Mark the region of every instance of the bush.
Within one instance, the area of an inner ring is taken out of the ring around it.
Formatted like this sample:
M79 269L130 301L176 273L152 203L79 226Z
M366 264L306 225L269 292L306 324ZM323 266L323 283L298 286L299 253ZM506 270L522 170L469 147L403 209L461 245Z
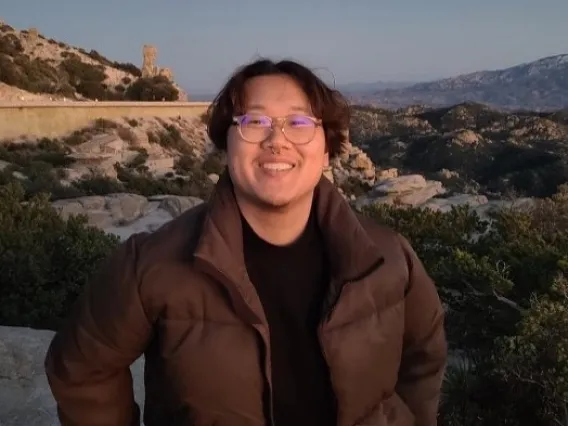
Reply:
M131 63L127 63L113 62L114 63L112 65L116 68L126 72L135 76L136 77L140 77L142 74L141 70L135 65ZM129 77L124 77L122 80L124 84L129 84L131 80Z
M530 308L526 310L518 326L516 335L498 339L493 359L496 366L496 375L504 382L515 383L515 393L526 396L524 408L536 424L544 420L549 424L554 424L561 420L561 424L567 424L568 418L564 410L568 401L568 281L565 275L561 274L553 280L549 294L532 300ZM519 407L509 406L510 411Z
M567 424L566 411L568 404L568 332L568 282L565 278L568 274L568 191L563 186L554 197L536 202L534 207L524 211L505 209L497 211L484 220L468 207L454 208L451 212L443 213L417 208L401 209L386 205L364 208L363 213L395 228L409 239L437 284L440 295L447 309L447 331L452 355L446 377L439 424L450 426L506 425L521 426Z
M68 97L74 97L77 93L88 99L111 100L124 100L125 85L119 84L113 90L104 83L106 77L103 66L111 66L138 77L142 73L135 65L128 63L111 62L94 50L87 52L82 48L78 51L101 63L93 65L82 61L80 56L73 52L66 50L60 52L60 56L64 59L59 65L55 66L47 60L36 58L32 59L24 53L23 47L18 37L14 33L0 34L0 81L34 93L45 93L56 94ZM56 45L62 48L70 48L65 44L50 39L49 44ZM161 97L169 90L158 83ZM130 78L126 76L122 79L124 84L130 83Z
M204 159L201 168L205 173L210 174L214 174L221 175L224 171L226 164L226 156L223 151L215 150L207 155Z
M179 92L168 78L161 76L151 77L139 78L130 85L126 90L125 95L127 100L138 101L177 101L179 97Z
M86 225L86 219L82 217L72 217L67 221L61 218L52 206L45 195L37 195L24 204L24 188L16 183L0 186L0 268L2 272L0 279L0 293L2 297L0 304L0 324L48 329L56 329L67 315L81 289L103 259L118 244L118 239Z
M371 185L356 178L352 176L348 176L345 180L341 182L340 187L343 191L345 195L349 196L354 195L352 196L358 197L363 195L367 193L372 189Z
M76 197L83 195L72 186L64 186L60 181L65 175L65 169L74 161L66 155L70 154L68 148L58 141L45 138L36 143L29 143L7 144L0 146L0 159L12 164L5 169L0 177L0 185L19 180L25 191L25 199L29 198L40 193L46 193L55 199ZM19 179L14 176L20 174L27 179Z
M525 210L503 209L483 218L467 206L457 207L446 213L418 208L399 208L387 205L364 207L362 213L399 231L408 238L436 283L447 312L447 327L451 356L443 387L439 424L443 426L522 426L567 424L565 412L568 406L568 203L568 186L564 186L552 197L535 202L534 206ZM56 141L43 140L41 151L6 146L1 154L20 167L25 167L31 178L19 184L5 172L0 173L0 226L0 290L4 296L0 306L0 324L56 328L82 286L106 253L116 245L116 239L86 226L83 218L61 219L33 182L40 182L50 190L46 176L53 176L57 169L49 169L44 160L65 164L65 153ZM98 176L76 182L67 189L87 195L102 195L114 192L132 192L147 196L159 194L191 195L206 198L214 187L206 175L222 165L215 152L202 163L188 151L176 162L176 171L185 176L155 179L142 167L145 154L142 150L128 167L116 165L118 181ZM175 127L166 130L168 144L177 140Z

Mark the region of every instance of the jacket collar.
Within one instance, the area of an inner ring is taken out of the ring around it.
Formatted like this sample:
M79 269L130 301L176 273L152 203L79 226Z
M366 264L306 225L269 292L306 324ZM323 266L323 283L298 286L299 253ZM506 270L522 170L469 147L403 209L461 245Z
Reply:
M256 312L262 312L260 303L247 274L244 260L242 228L240 212L234 195L232 182L226 169L221 176L209 201L200 236L194 254L196 261L210 272L233 284L247 304ZM357 215L332 183L323 175L315 189L315 201L316 217L323 236L329 258L333 280L338 283L356 280L367 273L381 258L379 249L360 223Z

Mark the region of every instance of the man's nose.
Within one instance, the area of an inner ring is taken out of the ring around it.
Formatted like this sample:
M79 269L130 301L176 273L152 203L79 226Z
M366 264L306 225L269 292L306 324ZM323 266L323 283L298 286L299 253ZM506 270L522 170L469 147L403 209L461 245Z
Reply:
M266 141L268 147L274 149L286 149L289 147L290 143L285 136L282 123L278 122L275 122L271 133L269 137Z

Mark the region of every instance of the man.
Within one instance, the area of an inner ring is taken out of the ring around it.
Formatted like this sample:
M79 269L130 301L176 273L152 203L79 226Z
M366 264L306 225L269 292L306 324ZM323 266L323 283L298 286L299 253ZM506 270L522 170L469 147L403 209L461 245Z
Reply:
M228 166L209 201L182 214L152 234L135 234L116 251L86 289L66 327L55 336L46 358L46 370L63 426L120 426L138 424L139 409L134 401L129 366L144 353L146 391L144 417L145 425L245 426L354 425L435 426L447 350L443 324L443 310L434 285L407 241L397 233L356 215L321 171L339 151L349 122L348 104L309 70L296 62L259 60L236 71L210 107L208 135L216 146L227 152Z

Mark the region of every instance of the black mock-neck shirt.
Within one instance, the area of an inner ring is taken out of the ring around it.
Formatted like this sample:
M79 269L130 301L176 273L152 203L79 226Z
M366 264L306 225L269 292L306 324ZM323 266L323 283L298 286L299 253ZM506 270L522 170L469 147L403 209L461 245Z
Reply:
M328 262L322 236L313 212L302 235L292 244L285 246L275 246L265 241L258 236L243 217L243 247L247 272L258 293L268 321L270 334L273 390L273 413L275 426L331 426L336 424L335 401L329 378L329 372L319 344L317 329L320 321L323 298L330 281Z

